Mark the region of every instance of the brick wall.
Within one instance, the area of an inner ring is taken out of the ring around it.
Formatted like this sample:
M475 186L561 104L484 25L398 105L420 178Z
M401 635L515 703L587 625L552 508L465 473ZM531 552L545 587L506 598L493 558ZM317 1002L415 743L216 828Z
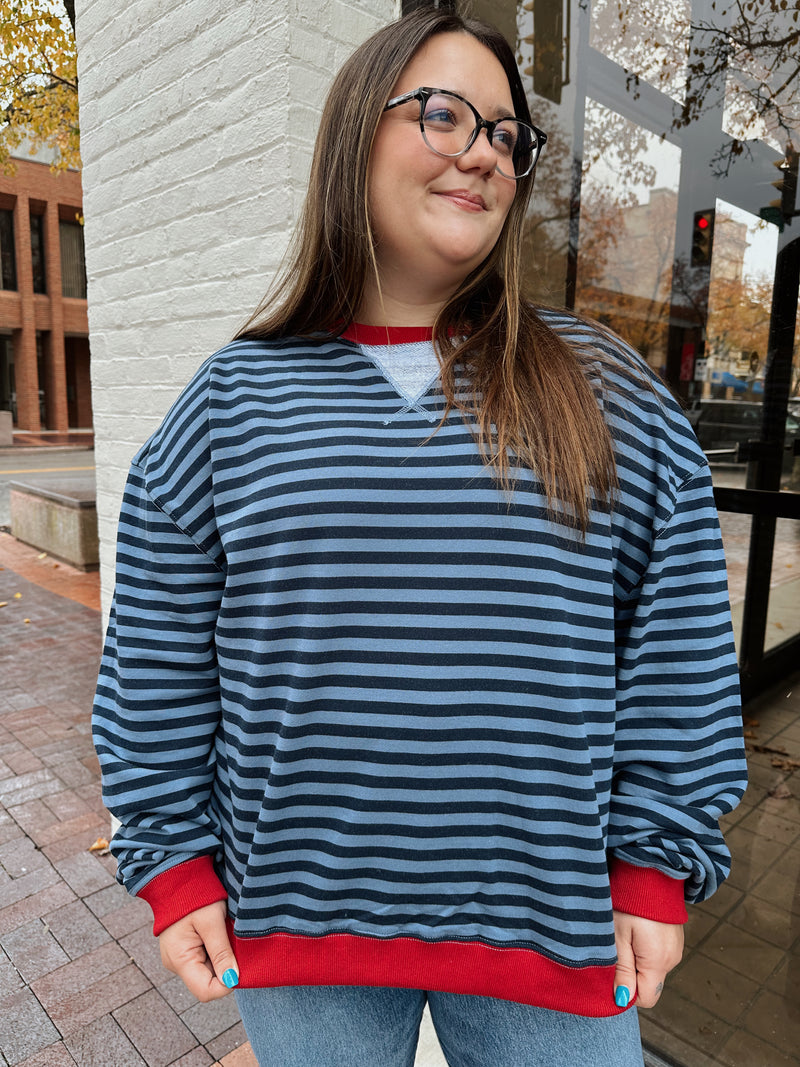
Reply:
M0 176L0 206L14 210L17 290L3 292L0 298L0 328L13 330L18 423L21 429L39 430L39 388L45 389L49 429L66 430L68 425L66 383L64 369L64 330L85 335L87 331L86 301L71 300L67 323L62 295L59 226L59 218L80 213L82 200L81 177L76 171L52 172L48 164L37 155L36 159L15 157L16 174ZM34 294L31 262L30 217L32 211L44 219L46 294ZM36 330L42 331L45 354L45 381L37 381Z
M130 457L153 429L198 364L231 336L263 295L283 253L302 199L321 103L333 73L360 40L399 14L399 0L214 0L186 0L173 6L161 0L132 0L122 7L113 0L77 0L85 227L102 577L106 607L110 597L117 512Z

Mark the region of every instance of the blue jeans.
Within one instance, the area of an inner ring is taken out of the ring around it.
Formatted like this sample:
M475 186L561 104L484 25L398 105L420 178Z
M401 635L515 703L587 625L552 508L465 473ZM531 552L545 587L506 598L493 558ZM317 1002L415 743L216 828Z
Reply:
M643 1067L643 1056L635 1008L610 1018L587 1018L487 997L402 989L336 986L237 990L235 995L246 1030L260 1067L413 1067L423 1009L427 1000L442 1050L451 1067Z

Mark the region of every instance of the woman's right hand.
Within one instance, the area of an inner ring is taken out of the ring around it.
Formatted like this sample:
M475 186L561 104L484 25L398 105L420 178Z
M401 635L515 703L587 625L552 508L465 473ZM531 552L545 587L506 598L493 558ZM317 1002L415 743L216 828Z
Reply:
M165 929L159 936L162 962L168 970L178 975L192 994L200 1001L207 1002L228 995L238 983L238 967L229 942L226 925L226 903L219 901L194 911Z

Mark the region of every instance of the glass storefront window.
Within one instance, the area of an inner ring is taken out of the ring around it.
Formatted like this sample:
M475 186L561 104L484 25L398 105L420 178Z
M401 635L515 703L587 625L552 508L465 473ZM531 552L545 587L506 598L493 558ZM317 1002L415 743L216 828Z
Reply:
M796 83L800 53L796 6L781 0L748 0L747 4L698 2L694 0L698 15L693 20L698 26L700 38L693 64L699 86L715 70L725 73L722 131L742 143L761 140L780 152L800 127L800 100Z
M717 198L713 257L709 290L706 354L706 372L701 393L704 398L731 399L757 403L763 395L773 282L772 276L777 248L777 229L736 206Z
M800 457L792 452L800 433L800 326L791 345L800 266L800 218L791 180L800 144L800 31L795 5L781 0L644 0L504 0L472 0L475 13L513 33L535 120L551 137L539 166L528 224L526 272L535 299L568 306L610 325L644 355L682 403L708 457L718 499L729 502L720 514L743 685L774 655L783 655L784 673L800 664L800 521L779 514L800 487ZM752 783L743 804L725 823L734 859L731 878L710 901L692 910L684 962L670 978L658 1008L640 1015L649 1063L683 1067L800 1065L797 1019L798 929L797 879L800 872L800 804L792 777L800 765L800 715L786 706L788 695L774 690L765 702L748 704L745 723Z
M790 635L800 629L800 540L797 523L787 519L777 519L775 541L770 584L769 609L766 633L766 645L768 649L779 645ZM798 431L798 423L792 419L791 432L796 435Z
M677 101L683 101L686 88L686 71L689 47L689 31L692 15L690 0L651 0L647 4L634 0L595 0L591 7L591 46L627 71L633 87L641 80L664 92Z
M660 145L654 135L590 99L586 107L586 125L575 309L599 319L626 337L657 372L665 373L666 363L681 151L671 144Z

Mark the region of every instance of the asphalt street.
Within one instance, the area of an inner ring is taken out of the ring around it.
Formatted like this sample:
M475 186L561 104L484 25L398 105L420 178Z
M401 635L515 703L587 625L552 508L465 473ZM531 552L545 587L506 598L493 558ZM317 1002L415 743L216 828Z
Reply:
M9 483L15 481L46 485L53 488L68 488L78 482L82 486L94 483L94 450L69 448L63 450L35 448L0 449L0 528L10 526L10 496Z

